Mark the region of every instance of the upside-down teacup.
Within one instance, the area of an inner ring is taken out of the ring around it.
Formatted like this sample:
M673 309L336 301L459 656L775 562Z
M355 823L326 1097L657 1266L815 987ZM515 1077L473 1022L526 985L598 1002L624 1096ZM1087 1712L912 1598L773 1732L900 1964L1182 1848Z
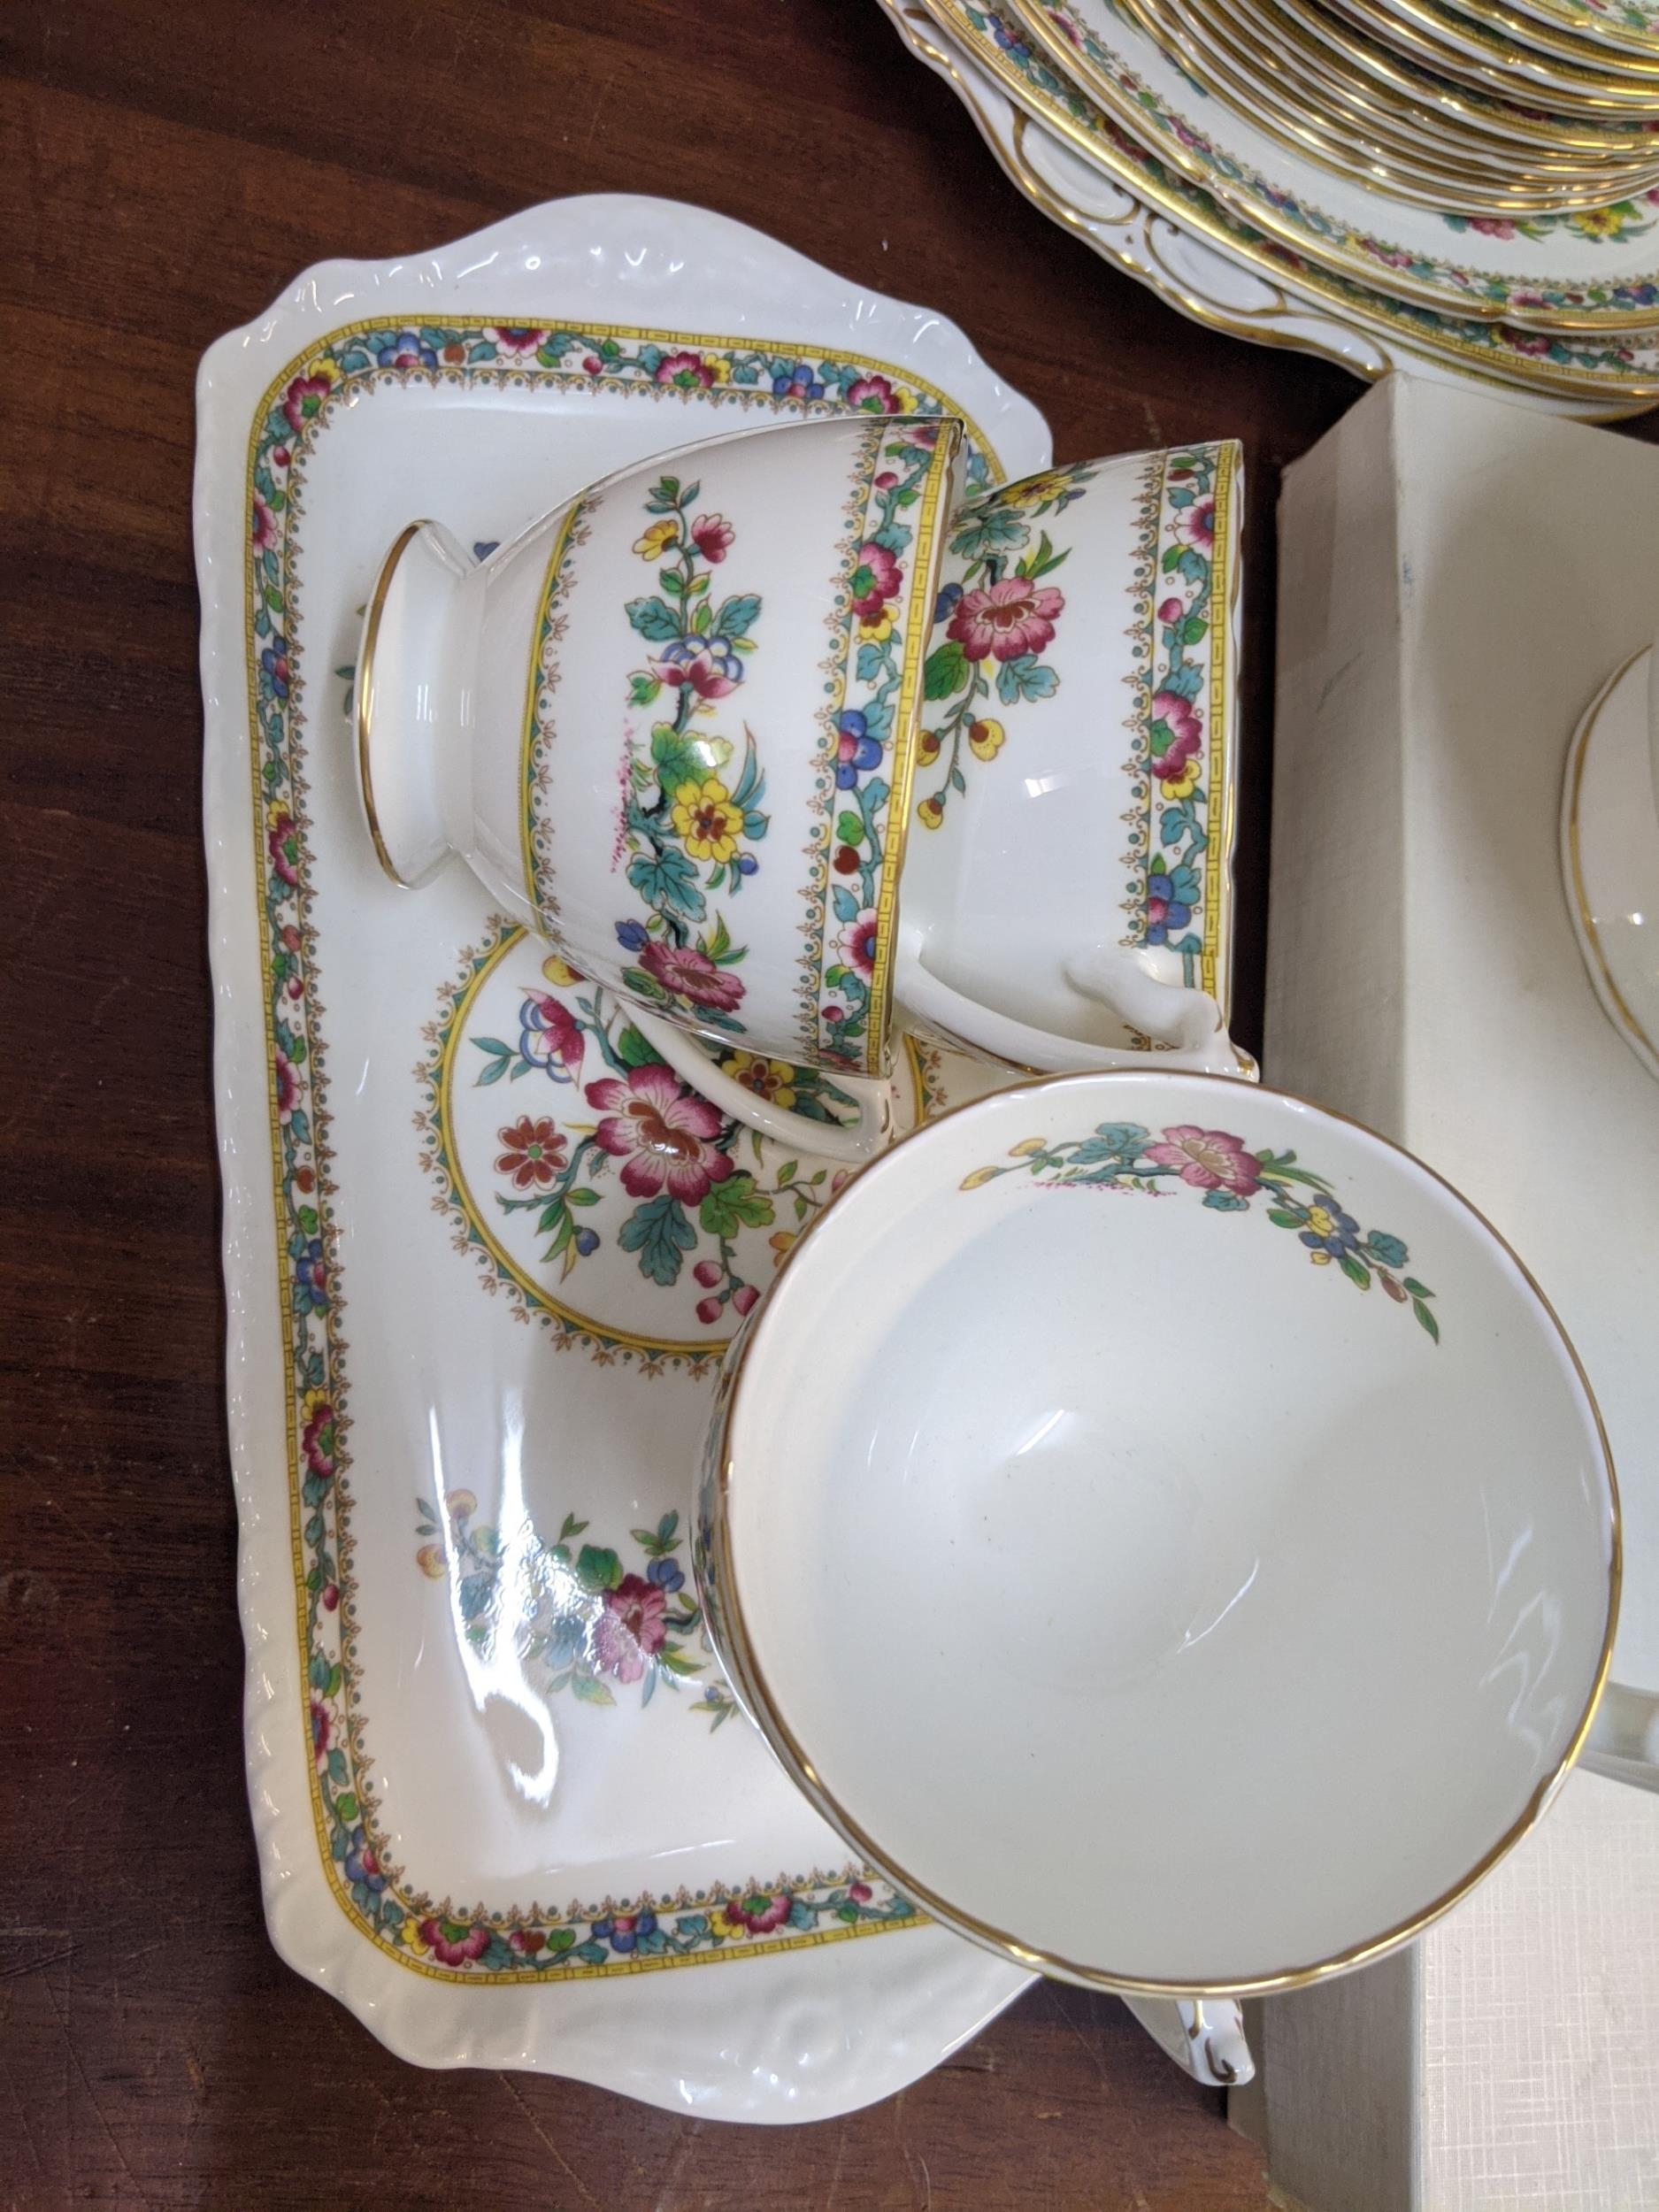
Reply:
M1115 457L1046 472L985 494L956 511L948 538L930 649L902 896L900 990L911 1016L945 1038L1032 1071L1061 1071L1129 1064L1153 1041L1186 1066L1238 1072L1215 995L1227 971L1227 873L1235 755L1242 456L1234 442Z
M649 1043L718 1104L821 1152L864 1158L887 1141L898 862L914 751L916 701L962 432L957 419L854 416L734 433L626 469L580 493L480 564L435 523L411 524L390 550L365 616L357 687L359 785L378 855L389 874L412 887L459 854L511 914L542 933L571 966L629 1001ZM793 1111L769 1097L768 1070L788 1063ZM836 1100L858 1105L856 1125L836 1118Z
M1173 1995L1277 1989L1360 1963L1405 1940L1461 1896L1540 1815L1587 1736L1612 1642L1620 1575L1617 1502L1604 1439L1583 1372L1540 1290L1494 1232L1432 1171L1366 1129L1283 1094L1208 1076L1148 1070L1052 1078L995 1093L921 1128L856 1179L798 1243L729 1353L704 1460L695 1545L706 1617L733 1688L794 1778L849 1845L934 1917L1031 1967L1079 1981ZM1610 1709L1602 1748L1640 1778L1648 1706L1625 1696ZM849 1665L872 1693L849 1696Z

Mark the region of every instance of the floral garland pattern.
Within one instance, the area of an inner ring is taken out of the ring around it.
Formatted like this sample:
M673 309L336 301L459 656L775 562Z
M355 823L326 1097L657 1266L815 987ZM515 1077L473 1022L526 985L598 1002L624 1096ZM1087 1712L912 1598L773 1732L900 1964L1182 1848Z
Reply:
M1004 20L964 0L937 0L937 5L1001 81L1022 93L1036 111L1057 111L1097 147L1106 165L1167 212L1174 205L1187 212L1198 233L1235 243L1247 264L1267 272L1288 272L1303 289L1377 322L1417 336L1434 349L1497 365L1525 379L1527 363L1548 364L1595 382L1619 385L1633 372L1654 373L1654 353L1646 335L1591 342L1568 334L1449 315L1356 281L1242 220L1065 83ZM1515 306L1622 307L1647 310L1659 297L1659 276L1610 284L1573 285L1554 280L1536 288L1432 261L1425 267L1441 276L1469 277L1471 296L1494 297L1492 284ZM1269 185L1263 196L1312 237L1343 235L1342 227ZM1411 270L1419 257L1404 249L1387 248L1376 256L1383 269ZM1144 106L1147 89L1131 78L1125 88ZM1202 138L1180 119L1171 119L1171 130Z
M1224 444L1188 448L1154 462L1144 491L1142 545L1151 549L1149 649L1138 657L1130 679L1136 694L1128 770L1147 810L1124 859L1132 871L1125 902L1133 942L1167 947L1182 958L1185 983L1214 989L1217 870L1210 869L1211 759L1221 741L1219 691L1225 667L1227 506L1237 449Z
M402 385L519 387L557 381L683 407L705 398L777 416L850 411L881 415L943 412L941 396L865 362L753 343L672 340L641 332L543 325L369 322L337 331L275 380L251 426L246 575L250 729L281 1302L296 1452L293 1477L303 1648L309 1686L313 1807L325 1865L359 1929L390 1955L445 1979L544 1976L712 1955L736 1942L767 1949L918 1922L912 1908L882 1885L818 1870L773 1883L572 1909L569 1914L463 1912L420 1894L391 1862L380 1832L357 1684L359 1618L353 1567L342 1294L336 1274L325 1053L319 1033L302 656L297 641L295 557L308 458L335 411L363 396ZM976 445L966 455L969 484L987 483L987 454Z
M1379 238L1307 203L1223 150L1194 123L1172 110L1061 0L1044 0L1042 13L1056 32L1105 77L1145 119L1222 184L1242 187L1270 213L1311 238L1374 264L1379 276L1404 275L1494 307L1651 313L1659 300L1659 274L1620 280L1517 280L1497 272L1473 270ZM1563 231L1596 244L1641 236L1654 227L1657 193L1592 210L1528 217L1470 218L1446 211L1438 218L1451 230L1504 239L1524 236L1537 241ZM963 12L1035 88L1064 104L1075 121L1088 125L1101 115L1033 46L1021 27L995 12L964 5Z
M549 1324L559 1344L581 1343L600 1360L632 1359L649 1371L717 1360L726 1338L690 1340L691 1328L729 1329L757 1304L762 1286L805 1225L847 1180L846 1172L792 1158L718 1111L667 1067L620 1008L554 956L519 985L512 1037L474 1033L468 1021L482 987L527 939L522 927L502 920L487 943L466 953L459 977L444 988L438 1018L426 1027L427 1055L415 1070L424 1094L415 1125L423 1140L421 1164L440 1185L439 1208L452 1216L457 1249L477 1254L491 1286L506 1284L518 1312ZM640 1277L663 1294L679 1293L655 1337L616 1328L565 1303L565 1284L607 1247L631 1256ZM495 1132L493 1206L482 1208L466 1172L451 1094L457 1082L477 1089L530 1079L530 1097ZM721 1064L739 1083L810 1119L830 1120L843 1095L824 1076L734 1048ZM505 1252L488 1225L516 1215L533 1219L541 1269L557 1269L557 1297ZM567 1100L587 1108L596 1119L573 1119Z
M894 903L914 754L897 755L894 744L915 705L913 690L926 635L904 634L907 580L925 576L933 557L941 503L951 478L951 454L940 449L938 426L922 421L906 426L883 442L849 583L848 618L856 646L834 727L833 833L826 844L830 876L828 919L840 926L832 940L810 932L811 970L807 1030L814 1056L856 1072L877 1073L887 1018L892 930L887 926ZM920 625L926 606L911 609Z
M1409 1256L1402 1239L1381 1230L1361 1232L1357 1219L1340 1205L1326 1179L1299 1164L1294 1150L1251 1149L1236 1135L1189 1124L1167 1126L1156 1137L1142 1125L1103 1123L1082 1138L1052 1141L1033 1136L1010 1147L1008 1162L976 1168L963 1179L962 1190L978 1189L1007 1174L1026 1173L1047 1187L1084 1187L1166 1195L1180 1186L1201 1190L1204 1207L1217 1212L1250 1211L1253 1198L1266 1194L1268 1221L1295 1234L1314 1265L1334 1266L1360 1291L1379 1282L1392 1302L1409 1305L1420 1326L1438 1344L1440 1333L1429 1302L1435 1294L1413 1276L1402 1274Z
M944 635L927 655L923 693L927 702L952 702L947 712L918 739L918 774L942 766L942 780L916 804L917 817L929 831L941 827L951 793L966 794L963 749L987 764L1000 751L1007 735L1001 721L979 710L991 693L993 667L997 700L1004 706L1053 696L1060 686L1057 672L1041 656L1052 643L1066 602L1060 588L1040 581L1065 564L1070 549L1055 549L1046 529L1033 547L1030 526L1048 515L1057 516L1083 495L1096 470L1081 465L1047 472L1001 488L960 509L953 519L948 549L965 565L961 577L942 586L933 612L933 634L944 626Z
M672 1688L705 1672L712 1661L705 1635L695 1655L683 1640L702 1632L703 1616L677 1555L681 1540L679 1512L670 1511L652 1528L630 1532L644 1555L644 1572L626 1571L614 1548L585 1543L572 1550L590 1525L566 1514L555 1544L514 1548L514 1624L523 1639L520 1663L535 1671L535 1686L549 1697L568 1691L580 1701L608 1708L617 1703L612 1686L640 1686L640 1705L649 1705L660 1684ZM495 1640L505 1546L496 1527L476 1520L477 1500L470 1491L446 1492L442 1513L419 1498L417 1565L434 1581L454 1578L465 1637L488 1661ZM718 1728L739 1709L716 1671L693 1708Z

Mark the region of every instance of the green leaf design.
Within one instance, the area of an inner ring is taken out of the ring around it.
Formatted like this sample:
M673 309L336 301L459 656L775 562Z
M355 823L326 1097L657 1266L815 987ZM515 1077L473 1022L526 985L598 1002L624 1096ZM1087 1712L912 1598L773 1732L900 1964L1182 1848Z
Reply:
M713 633L733 641L748 636L761 611L761 599L756 595L737 595L726 598L719 606L713 620Z
M1269 1209L1267 1218L1274 1225L1287 1229L1299 1229L1304 1225L1305 1217L1295 1214L1283 1209Z
M698 1234L678 1200L665 1192L641 1204L623 1223L617 1236L621 1249L639 1254L640 1271L666 1288L678 1280L685 1255L695 1248Z
M1339 1264L1344 1275L1359 1288L1369 1290L1371 1286L1371 1278L1369 1269L1351 1254L1345 1252L1340 1256Z
M757 1227L770 1225L775 1218L772 1198L758 1188L752 1175L739 1172L711 1187L702 1201L699 1217L705 1231L716 1237L731 1238L742 1225Z
M651 641L667 642L680 635L680 620L661 598L653 596L636 599L626 603L625 611L631 625L641 636Z
M1413 1311L1419 1324L1437 1344L1440 1340L1440 1333L1436 1318L1421 1296L1417 1295L1412 1298Z
M579 1671L572 1675L570 1686L573 1694L580 1701L601 1706L614 1706L615 1700L609 1687L596 1677Z
M963 648L956 641L947 639L929 654L924 666L924 695L928 701L936 701L949 698L965 685L968 680L969 664Z
M578 1580L584 1589L595 1594L617 1587L624 1576L618 1555L611 1548L584 1545L578 1554L575 1569Z
M657 1063L661 1057L637 1028L630 1024L625 1025L615 1039L613 1048L618 1058L628 1067L636 1067Z

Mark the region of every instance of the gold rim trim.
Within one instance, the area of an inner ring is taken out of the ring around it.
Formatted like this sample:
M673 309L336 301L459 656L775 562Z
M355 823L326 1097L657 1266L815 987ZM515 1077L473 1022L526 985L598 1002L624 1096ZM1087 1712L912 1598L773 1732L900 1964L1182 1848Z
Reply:
M411 542L428 524L424 518L409 524L396 539L381 566L366 613L356 680L355 717L359 787L364 810L377 859L388 879L403 889L416 887L396 870L381 830L375 803L371 766L371 733L373 708L374 667L380 623L393 576Z
M1621 81L1610 75L1599 82L1591 73L1526 50L1511 38L1509 53L1484 59L1462 49L1436 9L1417 0L1331 0L1335 9L1385 42L1422 58L1429 68L1489 91L1500 98L1511 98L1524 85L1536 90L1540 107L1590 118L1638 118L1652 111L1654 89L1639 80L1653 72L1638 62ZM1495 32L1486 45L1498 43Z
M908 635L895 716L895 748L881 873L876 908L876 948L871 983L871 1001L874 1021L866 1046L864 1073L882 1079L891 1065L896 926L902 870L909 837L909 813L920 734L921 672L936 598L946 533L941 526L941 506L951 485L964 433L963 418L949 415L940 419L941 428L917 522L912 574L921 571L926 590L911 596L916 616Z
M1639 117L1594 119L1548 111L1541 117L1432 71L1417 58L1389 48L1356 24L1348 24L1315 0L1259 0L1257 9L1281 27L1281 35L1313 65L1321 60L1340 77L1351 69L1359 71L1366 81L1386 87L1404 104L1422 103L1453 125L1460 122L1497 144L1507 139L1521 144L1588 153L1632 154L1654 146L1654 138ZM1509 108L1502 116L1489 111Z
M1578 34L1596 52L1621 59L1627 56L1659 59L1659 25L1651 25L1644 34L1635 34L1628 24L1617 27L1626 35L1623 40L1608 35L1611 24L1584 6L1571 19L1565 11L1548 5L1548 0L1534 0L1534 4L1514 12L1515 19L1556 29L1563 35ZM1509 11L1493 5L1493 0L1458 0L1459 11L1493 27L1504 27L1499 19L1511 14Z
M1659 1047L1647 1034L1624 997L1609 966L1590 904L1583 876L1580 844L1579 805L1585 765L1598 718L1615 690L1649 649L1643 648L1632 654L1607 679L1580 721L1571 743L1567 788L1567 836L1571 891L1581 947L1591 960L1605 994L1632 1039L1659 1070Z
M1398 198L1431 213L1503 218L1580 212L1630 197L1653 182L1659 165L1650 144L1647 161L1609 163L1612 174L1599 176L1593 165L1563 153L1548 175L1527 174L1517 150L1509 165L1496 157L1483 170L1461 167L1418 130L1414 144L1392 122L1354 115L1348 96L1311 79L1299 57L1279 56L1287 85L1308 103L1308 113L1269 76L1258 81L1252 76L1248 48L1203 0L1194 0L1176 36L1191 73L1214 79L1211 89L1294 153L1314 161L1362 189L1375 190L1380 181ZM1148 12L1141 0L1125 0L1146 29Z
M1266 280L1280 303L1262 313L1313 311L1455 368L1470 380L1512 396L1517 388L1532 388L1587 403L1601 421L1644 412L1659 396L1659 375L1641 384L1577 377L1523 356L1506 367L1491 366L1490 355L1448 333L1401 323L1386 312L1386 297L1366 282L1352 281L1378 303L1325 297L1334 280L1333 273L1307 260L1305 241L1296 250L1305 265L1292 280L1309 297L1298 299L1285 294L1286 273L1272 251L1255 249L1194 208L1178 207L1132 164L1073 126L1063 109L1040 115L1033 111L1040 96L1025 91L1017 73L987 57L970 60L1041 134L1057 138L1132 197L1141 211L1154 211L1180 232L1210 243L1225 259ZM880 0L918 52L956 82L1000 162L1021 189L1060 219L1090 236L1095 222L1038 179L1030 184L1004 160L991 123L985 122L960 73L945 53L910 27L916 12L908 0ZM1233 335L1255 336L1260 319L1228 317L1164 271L1154 272L1139 255L1115 256L1134 273L1151 276L1161 292L1196 319ZM1341 351L1285 335L1276 342L1321 355L1356 373L1374 379L1399 366L1393 359L1372 367L1354 363ZM942 17L949 0L918 0L929 17ZM1471 311L1457 319L1492 321Z
M1325 270L1344 277L1371 294L1385 278L1393 294L1459 320L1502 322L1561 334L1607 332L1631 326L1632 318L1598 311L1532 309L1486 301L1425 284L1409 273L1344 255L1330 241L1317 241L1320 263L1312 263L1316 242L1267 205L1229 199L1227 181L1196 162L1173 134L1159 134L1156 146L1145 138L1145 124L1121 94L1106 103L1114 125L1150 154L1226 207L1237 220L1279 240L1307 264L1301 280L1317 290ZM1271 253L1258 251L1202 213L1158 191L1156 180L1075 123L1064 108L1025 83L1017 72L993 52L976 48L969 58L1016 106L1142 203L1273 283L1283 280ZM919 19L948 41L973 35L956 25L947 0L880 0L903 27L913 49L961 81L949 58L910 27ZM1392 319L1346 302L1347 311L1421 350L1461 356L1472 351L1449 334L1399 330ZM1593 397L1597 387L1528 362L1517 362L1510 376L1486 371L1489 381L1536 384L1538 388ZM1637 413L1659 396L1659 380L1619 394ZM1233 327L1211 309L1197 316L1223 329ZM1104 94L1104 81L1090 80Z
M1176 1998L1258 1996L1305 1986L1370 1962L1412 1939L1464 1898L1537 1824L1585 1746L1609 1675L1619 1611L1623 1566L1622 1517L1616 1472L1601 1414L1578 1352L1547 1297L1507 1239L1463 1194L1416 1155L1356 1118L1272 1086L1262 1086L1253 1095L1275 1097L1351 1128L1403 1159L1483 1228L1512 1264L1563 1350L1591 1417L1605 1479L1609 1551L1606 1624L1589 1694L1563 1755L1503 1835L1458 1881L1404 1922L1318 1962L1241 1979L1167 1980L1112 1973L1034 1946L954 1906L895 1863L841 1807L822 1780L780 1711L757 1660L743 1615L731 1538L730 1499L734 1475L731 1440L751 1359L777 1304L770 1296L729 1354L718 1426L709 1440L720 1508L713 1543L718 1586L716 1613L733 1651L719 1654L752 1717L792 1778L840 1835L911 1901L940 1922L1031 1970L1119 1993ZM1237 1086L1234 1077L1149 1068L1050 1076L989 1094L997 1100L1066 1086L1156 1079ZM980 1098L951 1109L902 1139L858 1179L860 1187L956 1118L987 1102ZM780 1266L773 1290L793 1266L833 1207L810 1222Z

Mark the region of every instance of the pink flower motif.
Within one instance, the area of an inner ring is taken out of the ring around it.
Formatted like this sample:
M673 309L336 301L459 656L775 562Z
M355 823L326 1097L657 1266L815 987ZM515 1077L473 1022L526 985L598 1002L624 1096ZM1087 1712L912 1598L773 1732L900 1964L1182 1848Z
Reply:
M1215 530L1215 502L1213 495L1196 499L1193 505L1179 511L1176 524L1177 534L1187 542L1202 551L1208 552L1213 549Z
M536 1064L546 1066L556 1080L565 1080L580 1067L584 1055L583 1033L580 1025L558 996L534 989L527 992L521 1011L520 1050L523 1057Z
M679 947L655 941L646 944L640 955L640 965L674 996L720 1011L733 1011L744 995L744 984L735 974L718 966L707 954L693 947Z
M287 469L291 463L291 452L286 445L278 445L273 449L270 457L271 463L273 468Z
M324 1706L313 1698L310 1703L311 1722L313 1754L319 1770L326 1769L332 1735L332 1725L329 1715Z
M274 1055L275 1086L280 1121L287 1123L300 1100L300 1088L297 1072L287 1056L279 1048Z
M855 380L847 389L846 399L849 407L865 411L892 414L900 411L900 403L889 380L879 374L872 374Z
M465 1966L478 1959L488 1947L489 1938L488 1929L480 1925L457 1929L457 1924L441 1922L434 1916L419 1922L419 1934L442 1964L451 1966Z
M1033 586L1028 580L1015 577L965 593L958 603L946 634L961 644L969 661L979 661L993 654L1000 663L1043 650L1054 639L1056 620L1064 606L1064 595L1056 588Z
M661 1647L666 1636L667 1593L638 1575L628 1574L614 1588L604 1592L603 1610L595 1628L595 1653L600 1670L624 1683L634 1683L643 1677L648 1663Z
M1179 598L1173 596L1168 598L1158 606L1157 614L1159 621L1166 625L1171 625L1182 619L1185 612L1184 604Z
M581 365L585 373L592 376L598 376L603 372L603 363L599 357L589 354L584 357Z
M650 660L651 672L660 683L692 687L701 698L712 699L726 695L735 688L738 676L728 672L733 667L741 669L734 656L724 653L718 656L704 646L687 652L685 641L678 641L668 655Z
M718 1909L718 1916L753 1935L770 1933L787 1921L793 1903L790 1893L780 1892L770 1895L757 1893L726 1900Z
M756 1286L749 1284L742 1284L733 1292L731 1303L739 1314L747 1315L758 1301L759 1292Z
M333 388L333 380L326 376L308 377L302 375L289 382L283 403L283 411L296 436L320 411L322 404Z
M936 448L940 426L936 422L918 421L896 434L898 442L923 450L931 451Z
M866 979L872 976L879 934L878 918L873 910L865 910L843 928L838 940L845 961Z
M336 1471L335 1411L332 1402L323 1401L314 1404L302 1431L302 1451L310 1474L325 1482L331 1479Z
M687 349L666 354L657 366L654 380L657 383L687 390L710 388L714 382L714 372L697 352Z
M885 490L893 488L899 481L896 473L890 470L884 470L877 474L873 480L876 488Z
M735 533L730 523L721 515L697 515L691 525L690 534L693 541L706 560L711 564L718 564L724 560L726 551L734 541Z
M595 1142L624 1164L619 1173L623 1187L634 1197L649 1200L664 1190L687 1205L700 1202L712 1183L723 1181L732 1173L732 1160L712 1141L722 1132L723 1119L718 1110L688 1090L665 1065L655 1062L630 1070L626 1078L607 1078L587 1087L588 1101L604 1115L595 1133Z
M873 1893L872 1886L861 1881L854 1881L848 1886L848 1894L850 1901L861 1904L869 1902Z
M1469 227L1474 233L1499 239L1512 240L1516 234L1516 227L1513 221L1501 219L1471 219Z
M861 621L874 622L880 618L885 603L896 596L902 580L902 571L897 560L888 549L871 540L862 546L851 580L854 612Z
M1554 342L1549 334L1511 329L1506 333L1512 349L1531 357L1543 357L1549 353Z
M256 494L254 498L251 527L252 544L257 552L263 552L275 545L279 533L277 519L271 508L264 499Z
M1246 1198L1261 1187L1257 1162L1238 1137L1225 1133L1205 1130L1191 1124L1165 1127L1161 1142L1146 1147L1142 1156L1161 1165L1179 1169L1181 1180L1205 1190L1224 1189Z
M1202 741L1202 723L1192 703L1177 692L1162 688L1155 694L1150 706L1154 726L1161 722L1171 735L1164 757L1168 757L1179 751L1181 761L1190 757ZM1151 764L1154 774L1163 777L1166 772L1155 759Z
M500 349L510 354L533 353L539 348L546 334L542 326L490 326L488 334L494 339Z

